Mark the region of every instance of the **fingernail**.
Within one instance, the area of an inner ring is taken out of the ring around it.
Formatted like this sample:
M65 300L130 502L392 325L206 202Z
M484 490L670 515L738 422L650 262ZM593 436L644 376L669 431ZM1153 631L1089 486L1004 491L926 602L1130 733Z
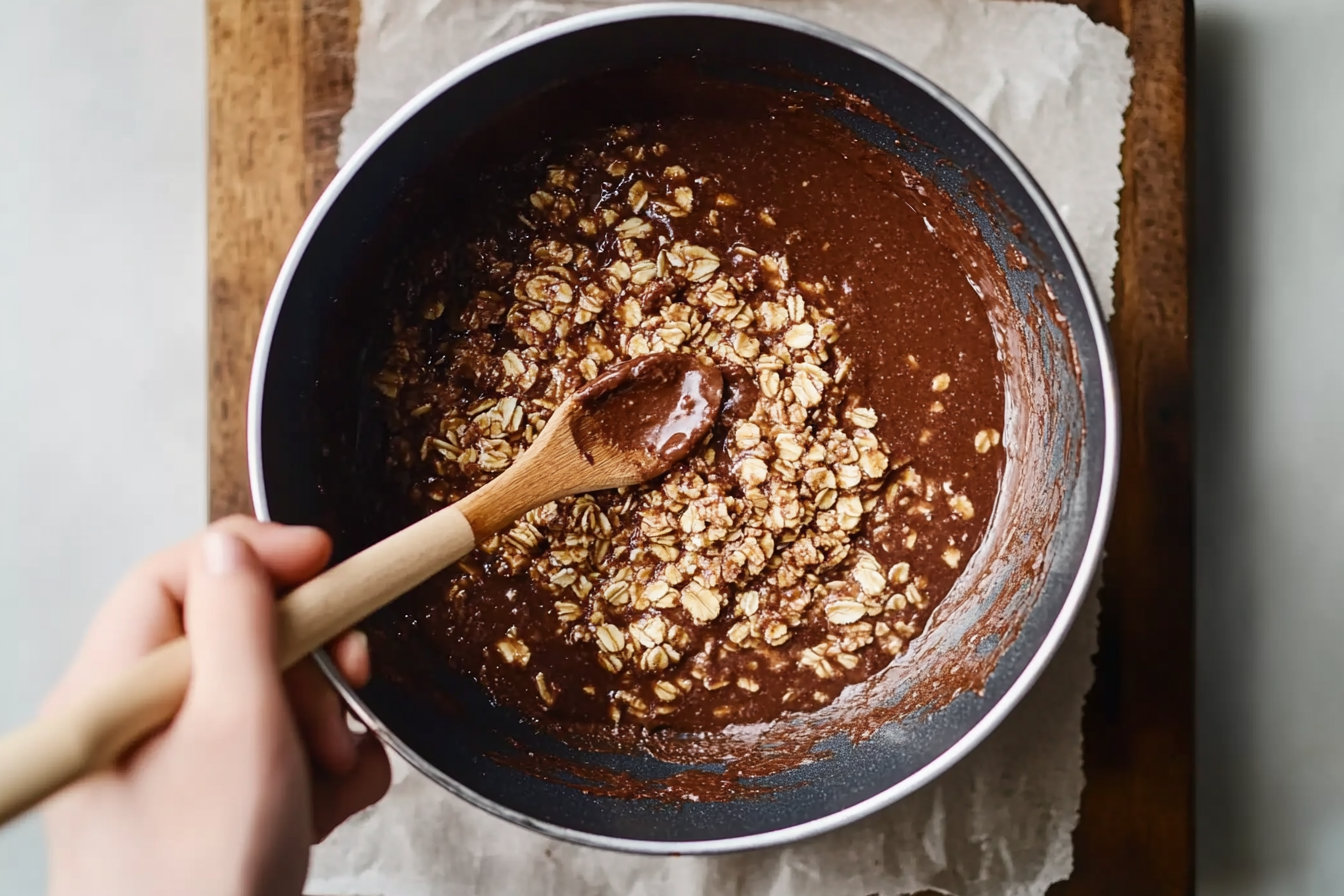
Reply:
M202 547L202 563L205 573L214 576L232 575L242 568L244 561L244 546L240 540L231 534L220 531L208 531L203 538Z

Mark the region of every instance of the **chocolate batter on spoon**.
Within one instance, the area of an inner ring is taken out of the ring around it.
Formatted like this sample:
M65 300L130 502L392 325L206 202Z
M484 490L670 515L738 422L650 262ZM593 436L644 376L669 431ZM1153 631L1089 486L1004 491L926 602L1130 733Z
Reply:
M663 472L690 453L711 429L723 398L723 378L717 368L689 355L662 353L643 356L614 366L573 396L579 412L570 423L578 448L591 460L595 450L615 448L639 466L645 480Z
M690 356L666 354L623 361L564 401L527 451L514 459L506 473L456 503L479 540L488 538L517 521L520 516L557 500L638 485L665 473L705 439L714 424L722 398L722 381L716 367Z

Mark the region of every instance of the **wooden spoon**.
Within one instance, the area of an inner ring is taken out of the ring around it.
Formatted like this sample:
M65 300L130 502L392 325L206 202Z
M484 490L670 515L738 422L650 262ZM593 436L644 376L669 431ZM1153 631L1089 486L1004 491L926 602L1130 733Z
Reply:
M506 472L462 500L373 545L293 590L277 604L279 666L284 669L468 553L479 542L534 508L564 496L637 484L659 475L684 456L710 431L724 394L720 371L687 355L659 353L618 364L562 403L533 443ZM43 717L0 740L0 825L85 775L114 763L146 736L170 721L182 703L190 678L190 651L187 639L179 637L152 652L63 711Z

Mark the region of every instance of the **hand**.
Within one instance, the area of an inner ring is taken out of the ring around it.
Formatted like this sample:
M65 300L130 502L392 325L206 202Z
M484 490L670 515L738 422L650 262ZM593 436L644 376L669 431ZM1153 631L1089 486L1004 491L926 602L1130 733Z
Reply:
M341 700L309 658L281 677L275 662L274 588L302 583L326 566L331 541L320 530L262 523L242 516L217 522L203 534L148 560L118 586L94 621L73 664L47 704L56 708L185 630L192 649L192 680L176 720L115 768L93 775L51 800L47 813L51 896L181 896L292 896L302 891L310 848L347 817L377 801L387 791L391 770L377 739L349 732ZM355 631L334 642L330 651L342 674L355 686L366 684L370 673L366 638Z

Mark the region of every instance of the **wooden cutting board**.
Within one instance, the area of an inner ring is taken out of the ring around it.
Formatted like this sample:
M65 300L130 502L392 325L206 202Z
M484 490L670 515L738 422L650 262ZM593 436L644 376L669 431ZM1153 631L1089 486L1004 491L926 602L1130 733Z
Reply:
M1190 0L1073 0L1091 16L1128 34L1135 66L1134 97L1126 122L1115 313L1110 325L1119 373L1123 424L1119 491L1104 569L1097 677L1084 712L1085 787L1075 842L1075 874L1052 890L1053 896L1183 896L1193 889L1193 647L1191 393L1188 324L1187 64L1192 22ZM340 120L351 104L359 0L209 0L209 480L211 517L250 511L245 452L245 408L251 356L263 309L281 262L307 211L333 175Z

